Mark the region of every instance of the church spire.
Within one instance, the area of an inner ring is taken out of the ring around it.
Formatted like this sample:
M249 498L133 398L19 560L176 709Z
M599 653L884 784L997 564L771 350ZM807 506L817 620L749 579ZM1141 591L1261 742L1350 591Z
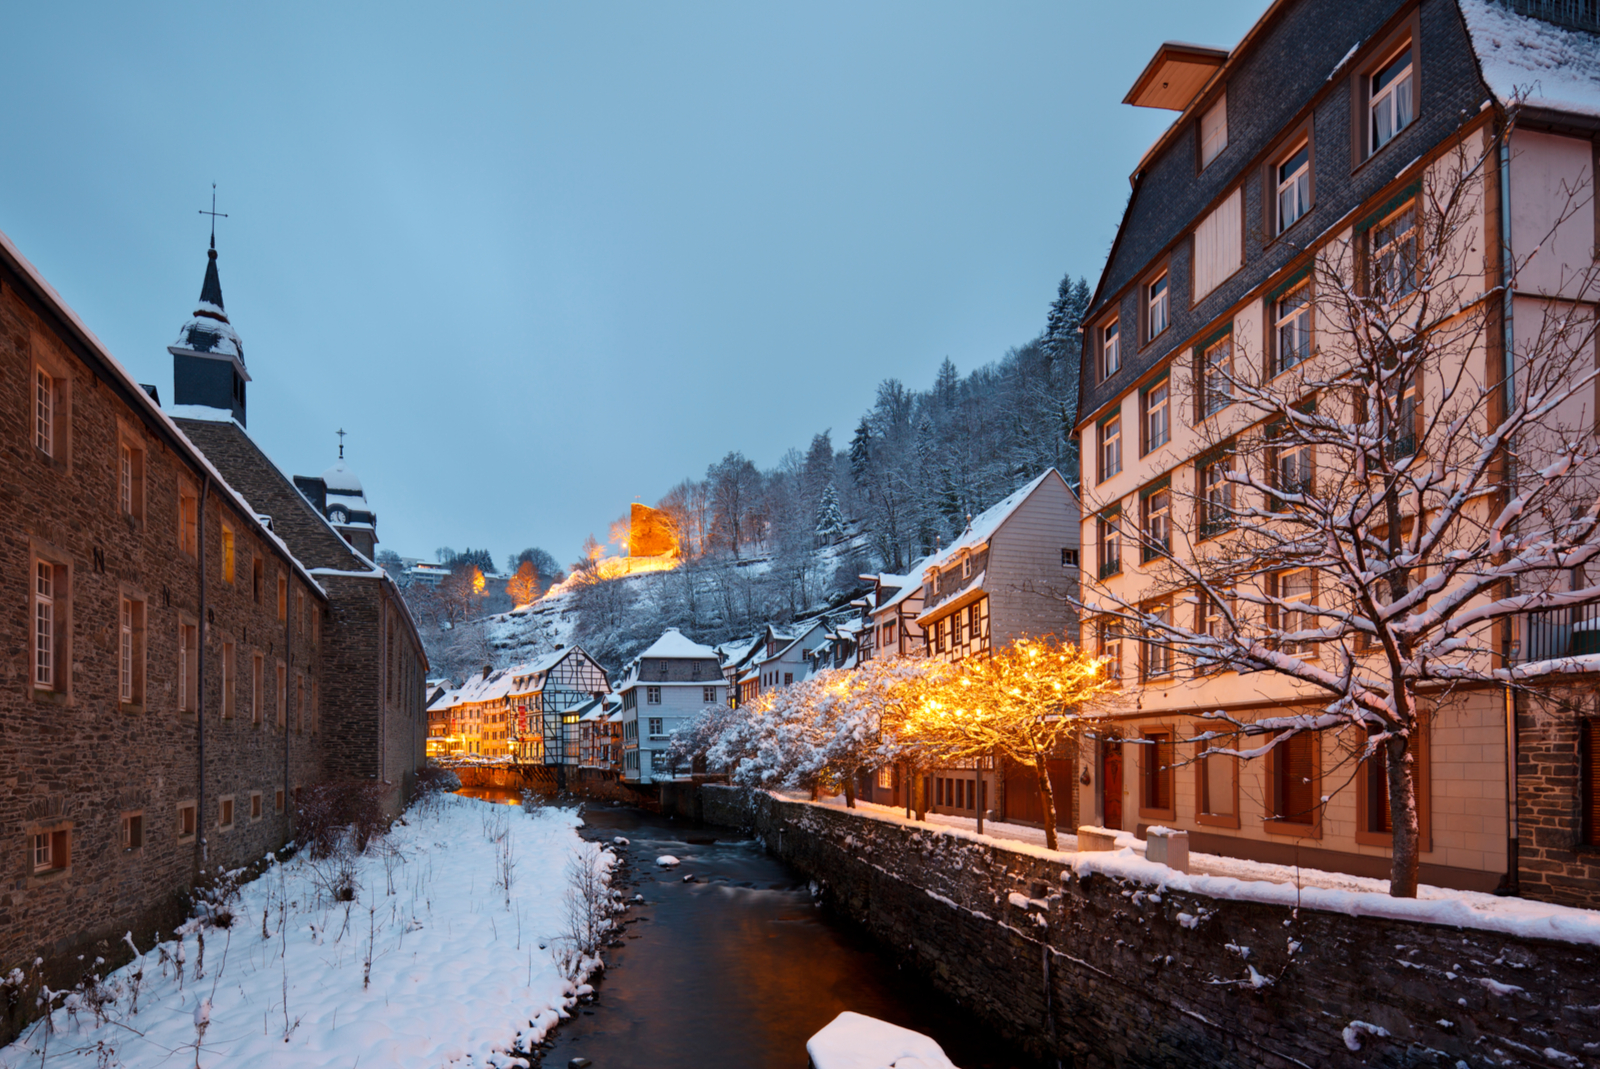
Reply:
M169 350L174 359L174 404L203 406L227 411L242 426L245 422L246 384L251 380L243 360L242 344L224 309L215 244L215 219L227 215L216 211L214 186L212 210L200 212L211 217L212 229L205 273L198 305Z

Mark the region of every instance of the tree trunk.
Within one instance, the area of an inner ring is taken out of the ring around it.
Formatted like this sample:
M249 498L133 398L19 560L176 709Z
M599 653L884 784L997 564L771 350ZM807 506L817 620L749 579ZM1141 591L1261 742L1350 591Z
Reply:
M914 774L914 786L913 795L916 808L915 816L918 821L926 821L928 807L929 777L921 772Z
M856 808L855 801L855 783L853 775L847 775L843 780L843 791L846 801L846 807L852 809Z
M1041 751L1034 754L1035 767L1038 780L1046 842L1046 848L1057 851L1058 847L1053 789L1049 776L1048 765L1045 753Z
M1413 760L1406 737L1396 733L1385 743L1388 793L1392 832L1392 856L1391 897L1412 898L1417 897L1420 840L1415 781L1411 771Z

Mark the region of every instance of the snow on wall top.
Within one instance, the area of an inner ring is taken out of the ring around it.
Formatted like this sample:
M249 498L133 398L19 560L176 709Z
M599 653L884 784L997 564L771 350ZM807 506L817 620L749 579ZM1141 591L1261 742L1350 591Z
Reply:
M1521 92L1525 105L1600 118L1600 36L1567 29L1517 13L1491 0L1458 0L1486 83L1502 105L1510 103Z
M675 628L668 628L652 645L639 655L639 659L650 658L717 658L716 649L690 640Z

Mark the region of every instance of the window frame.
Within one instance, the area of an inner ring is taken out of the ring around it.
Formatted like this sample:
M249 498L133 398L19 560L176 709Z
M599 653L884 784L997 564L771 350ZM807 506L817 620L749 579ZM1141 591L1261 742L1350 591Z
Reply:
M1311 278L1309 274L1269 297L1270 304L1264 317L1268 338L1267 354L1269 363L1266 379L1273 379L1309 361L1315 353L1315 296ZM1284 364L1283 328L1290 320L1303 320L1303 336L1302 355L1292 363ZM1285 300L1302 293L1305 298L1285 315L1283 309Z
M251 654L251 722L253 727L259 728L264 724L265 701L265 655L258 651Z
M275 683L276 687L276 729L286 731L288 719L288 683L287 664L280 658L276 663Z
M176 808L176 819L177 839L179 843L191 842L195 840L198 826L197 813L197 806L195 800L184 800L177 803Z
M1170 645L1156 644L1146 638L1141 640L1140 671L1142 684L1166 683L1175 679L1178 673L1173 649ZM1173 624L1173 603L1167 599L1145 604L1142 608L1146 614L1160 617L1164 613L1164 620L1169 626ZM1157 670L1155 658L1159 654L1162 658L1162 666Z
M1140 498L1141 519L1140 530L1141 565L1172 556L1174 527L1173 521L1174 501L1169 477L1163 477L1141 491ZM1158 533L1156 526L1159 517L1164 530ZM1164 499L1164 504L1158 509L1156 502L1158 498Z
M1141 820L1175 821L1177 800L1176 791L1176 755L1177 735L1175 727L1169 723L1139 726L1138 761L1138 815ZM1159 793L1164 789L1166 805L1161 807ZM1166 761L1162 763L1164 745Z
M1103 483L1123 472L1122 421L1119 402L1118 410L1097 423L1097 483ZM1109 470L1107 447L1115 442L1115 470ZM1114 434L1108 434L1108 429L1114 429Z
M231 831L235 828L237 820L237 810L235 794L218 795L217 804L217 810L218 814L217 829L221 834Z
M1364 136L1366 156L1371 157L1393 142L1417 121L1419 95L1417 91L1418 67L1414 42L1408 39L1397 48L1389 51L1384 59L1372 65L1365 75L1366 100L1364 110L1366 117ZM1380 141L1378 127L1380 107L1384 107L1391 127L1388 136ZM1400 65L1403 60L1403 65L1392 79L1379 89L1377 82L1382 75ZM1404 95L1409 112L1402 123L1400 102Z
M221 719L231 720L235 718L237 701L236 697L237 683L237 647L232 639L224 639L221 645Z
M220 536L219 555L222 581L229 586L236 585L236 538L234 526L225 519L219 522Z
M134 428L118 417L116 475L118 513L137 525L143 525L147 514L147 454L142 437Z
M1423 197L1418 195L1408 198L1379 216L1370 218L1361 235L1359 246L1362 262L1362 290L1367 297L1384 300L1386 307L1409 299L1418 292L1422 230L1421 210ZM1399 292L1378 293L1377 277L1380 266L1386 255L1403 251L1409 245L1410 261L1406 266L1410 286ZM1409 228L1396 234L1380 246L1378 236L1407 213L1411 216Z
M57 819L53 821L36 822L25 826L24 857L29 886L38 886L39 882L66 878L71 875L72 867L74 821L69 819ZM44 863L40 862L40 848L44 851Z
M1149 345L1162 336L1172 326L1172 285L1170 268L1165 263L1149 277L1149 281L1141 284L1141 322L1144 335L1144 344ZM1157 330L1155 314L1158 307L1161 311L1161 325ZM1158 299L1156 292L1158 285L1162 288Z
M1308 119L1285 134L1268 154L1262 166L1262 191L1272 193L1262 198L1264 244L1269 246L1281 238L1310 215L1317 203L1317 148L1312 121ZM1284 183L1281 178L1281 168L1302 149L1306 149L1305 178L1305 190L1306 202L1294 219L1287 223L1282 220L1280 200Z
M1309 580L1308 590L1303 597L1297 597L1292 600L1314 607L1318 605L1319 586L1317 570L1306 566L1296 566L1277 570L1271 573L1272 595L1274 599L1286 602L1291 600L1283 593L1285 576L1295 573L1304 572ZM1316 660L1320 656L1317 642L1289 643L1280 641L1280 652L1305 660ZM1273 604L1273 628L1279 631L1310 630L1316 621L1301 620L1302 627L1289 628L1284 614L1306 615L1306 610L1285 609Z
M1210 477L1213 472L1227 473L1232 470L1235 457L1232 450L1225 448L1196 460L1195 467L1196 510L1195 541L1200 542L1219 537L1233 530L1236 525L1232 519L1236 496L1236 485L1225 478L1220 478L1213 484ZM1214 499L1211 492L1217 488L1227 500ZM1221 509L1227 514L1219 521L1214 510Z
M1355 171L1400 139L1401 134L1414 127L1423 116L1423 80L1426 65L1417 46L1422 40L1419 9L1413 8L1412 12L1386 35L1366 50L1364 58L1351 68L1349 96L1351 109L1349 130L1360 132L1354 136L1355 150L1352 154L1351 171ZM1372 145L1371 112L1373 78L1409 47L1411 51L1412 113L1411 121L1381 146Z
M1122 512L1120 507L1102 511L1096 518L1096 544L1098 575L1102 580L1118 574L1122 571L1122 545L1121 530Z
M658 685L646 685L646 705L661 705L663 696L662 687Z
M71 703L73 695L74 570L69 557L36 540L31 540L28 561L27 580L28 684L33 699ZM40 678L41 657L48 659L49 680ZM41 629L44 616L49 619ZM46 581L49 588L41 589Z
M1173 402L1170 369L1163 369L1157 376L1145 384L1139 391L1140 403L1141 458L1172 442L1173 424ZM1155 425L1158 415L1161 423L1158 440L1158 430Z
M1237 829L1241 828L1239 794L1241 762L1239 758L1223 754L1207 757L1211 751L1227 748L1220 740L1212 739L1195 743L1195 787L1194 810L1196 824L1204 826ZM1210 761L1232 761L1231 807L1233 812L1226 814L1207 811L1206 801L1212 792Z
M1097 656L1109 659L1106 679L1120 688L1123 679L1123 650L1125 638L1121 620L1114 617L1103 617L1097 622L1095 630Z
M143 807L122 812L119 821L119 841L122 853L127 854L141 852L144 846Z
M199 521L199 489L186 476L178 479L177 545L180 552L192 558L198 558Z
M64 474L71 474L73 454L73 364L65 355L57 351L53 339L36 331L31 334L31 371L28 388L29 409L31 414L29 439L33 454L43 464ZM40 414L40 377L48 380L47 413ZM40 426L41 414L48 423L46 429ZM41 437L48 442L48 449L41 445Z
M181 714L197 714L199 707L199 659L202 654L200 648L200 630L198 620L186 613L180 612L177 616L177 637L176 650L178 657L178 688L176 713Z
M1195 123L1197 174L1202 173L1224 153L1230 144L1227 110L1226 85L1219 90L1216 98L1212 101L1197 115ZM1207 140L1205 134L1205 122L1220 109L1221 113L1221 144L1207 157Z
M259 790L253 790L248 793L248 822L252 824L257 823L264 819L265 811L263 793Z
M1269 834L1315 839L1322 838L1322 819L1324 807L1320 800L1323 794L1322 745L1321 732L1306 731L1299 733L1309 740L1310 750L1311 780L1309 793L1312 803L1309 820L1305 822L1288 820L1280 813L1285 804L1281 796L1280 777L1283 773L1282 762L1287 757L1284 745L1274 746L1267 755L1267 789L1263 801L1267 810L1263 816L1263 830Z
M1099 370L1098 381L1104 382L1119 372L1122 366L1121 349L1120 315L1115 315L1097 329Z
M1195 358L1196 380L1199 385L1196 400L1196 422L1201 423L1221 413L1234 403L1230 382L1224 379L1221 390L1213 390L1212 376L1214 369L1224 368L1230 374L1234 373L1234 344L1232 323L1219 335L1214 335L1194 349ZM1213 356L1226 349L1226 358L1220 361ZM1213 397L1226 398L1219 404L1213 404Z

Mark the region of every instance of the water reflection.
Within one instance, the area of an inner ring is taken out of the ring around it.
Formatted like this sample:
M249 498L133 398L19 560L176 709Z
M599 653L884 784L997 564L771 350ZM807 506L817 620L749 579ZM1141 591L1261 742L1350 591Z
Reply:
M883 959L865 936L815 906L800 877L748 839L724 838L723 830L695 828L631 810L589 807L584 812L586 837L604 841L618 835L629 838L630 875L647 902L628 911L624 946L605 951L609 967L596 1004L560 1027L543 1065L564 1067L574 1056L592 1059L594 1066L701 1069L806 1066L805 1040L843 1010L855 1010L932 1035L963 1069L1035 1069L1036 1064L1003 1046L990 1031L919 978ZM677 869L658 870L653 859L668 853L682 860Z
M516 788L487 786L460 787L455 793L467 797L502 804L517 806L522 805L520 790Z

